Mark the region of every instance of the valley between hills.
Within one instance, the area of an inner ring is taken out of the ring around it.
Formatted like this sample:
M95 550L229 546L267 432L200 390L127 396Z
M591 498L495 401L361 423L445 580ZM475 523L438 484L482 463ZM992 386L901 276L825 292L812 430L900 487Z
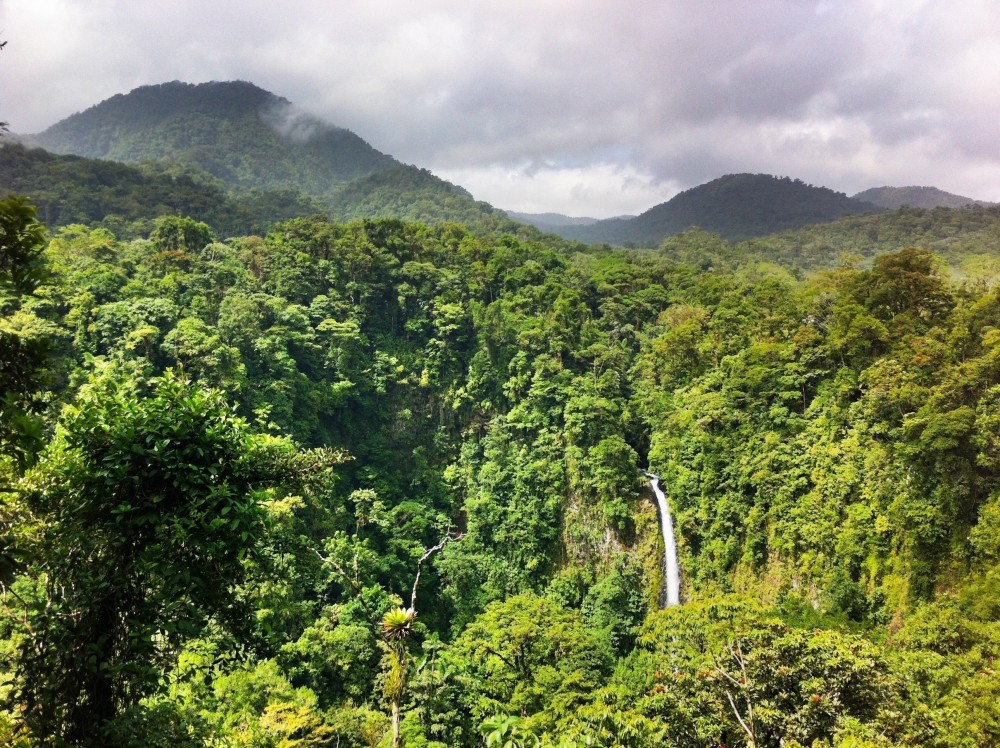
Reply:
M926 187L878 187L850 196L789 177L730 173L635 215L606 220L507 213L248 82L193 84L172 82L113 97L33 135L5 135L0 143L0 442L0 743L12 746L316 746L580 748L988 746L1000 744L1000 207Z

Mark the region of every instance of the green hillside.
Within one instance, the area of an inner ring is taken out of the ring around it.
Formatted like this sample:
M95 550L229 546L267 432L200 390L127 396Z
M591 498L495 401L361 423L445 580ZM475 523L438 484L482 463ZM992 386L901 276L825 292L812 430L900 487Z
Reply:
M468 191L434 176L429 171L411 166L399 166L352 182L339 188L330 195L329 202L334 216L341 220L371 217L392 217L433 224L439 221L442 216L448 216L450 220L482 230L524 230L523 226L509 219L505 213L481 201L476 201Z
M46 224L53 228L70 224L105 225L126 236L147 235L152 228L154 218L170 214L183 214L211 224L221 235L235 235L259 232L279 221L326 211L316 200L291 191L262 192L257 190L226 191L219 182L205 179L205 175L176 165L168 166L155 162L146 162L139 167L109 161L51 154L41 149L29 149L17 144L0 145L0 194L17 193L29 196Z
M740 240L819 223L828 222L840 217L878 211L876 207L850 198L827 188L810 186L800 181L760 174L728 175L680 193L670 200L630 219L610 219L583 226L567 226L552 229L562 236L589 243L605 243L622 245L655 246L666 237L697 227L730 240Z
M855 263L869 265L879 255L914 247L930 250L949 266L956 277L989 280L997 272L1000 255L1000 208L993 206L969 206L960 209L936 208L932 210L906 208L869 215L843 217L835 221L740 242L730 242L699 229L682 232L663 241L658 249L666 256L699 267L737 268L763 262L775 264L798 274Z

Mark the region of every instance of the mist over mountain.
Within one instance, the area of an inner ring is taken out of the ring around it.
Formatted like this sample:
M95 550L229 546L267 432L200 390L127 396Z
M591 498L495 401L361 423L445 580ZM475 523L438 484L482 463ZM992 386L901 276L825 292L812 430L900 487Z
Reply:
M147 160L169 159L202 169L230 185L266 189L297 189L308 194L323 195L335 186L400 164L392 158L378 151L349 130L330 125L294 109L289 101L246 82L215 82L196 85L176 82L138 88L127 94L118 95L63 120L36 136L38 144L54 152L132 163Z
M473 198L466 190L376 150L358 135L297 110L289 101L245 81L191 84L176 82L140 87L127 94L116 95L85 111L72 115L29 139L51 152L129 163L165 162L206 173L230 190L259 190L268 193L293 191L316 200L337 219L387 216L404 217L427 222L458 221L478 230L489 230L508 222L503 212Z

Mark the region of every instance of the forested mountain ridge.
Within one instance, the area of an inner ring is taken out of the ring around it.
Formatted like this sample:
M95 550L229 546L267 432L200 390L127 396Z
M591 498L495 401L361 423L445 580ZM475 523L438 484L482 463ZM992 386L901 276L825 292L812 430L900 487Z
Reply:
M339 221L360 217L400 217L431 222L457 221L479 230L495 230L506 220L505 213L475 199L465 190L375 150L357 135L297 111L288 101L246 82L216 82L194 85L175 81L118 95L67 118L30 139L53 152L131 163L164 160L208 173L227 188L268 192L298 192L322 202ZM873 206L829 189L762 174L732 174L685 191L637 216L581 223L558 220L552 225L536 218L527 222L576 242L654 246L667 237L694 227L737 241L878 210Z
M380 153L355 134L296 110L288 101L244 81L191 84L176 82L141 87L127 94L121 94L67 118L27 140L59 154L69 154L132 164L158 162L166 171L202 171L239 200L246 193L255 190L253 210L269 196L279 199L272 220L281 219L290 202L302 205L314 200L321 210L343 221L357 217L405 217L433 223L456 221L481 231L519 229L503 212L475 199L465 190L422 170Z
M312 195L323 195L336 185L400 165L396 160L375 150L355 134L294 110L288 101L246 82L215 82L196 85L176 82L140 87L127 94L119 94L80 113L74 114L32 137L38 144L54 152L131 163L149 160L169 159L201 169L230 185L263 189L294 189Z
M927 250L909 248L794 279L800 268L750 260L705 267L685 260L670 241L656 251L580 250L544 240L382 219L339 224L320 217L291 220L262 235L219 241L209 226L177 216L158 218L148 238L122 240L106 229L71 226L54 232L46 250L22 203L3 205L4 245L17 264L1 266L4 361L0 470L11 491L0 494L0 573L12 596L0 615L0 665L12 691L0 728L8 742L50 735L80 745L333 744L392 746L397 713L400 745L434 748L491 744L639 748L688 745L961 746L996 743L1000 472L995 433L997 286L948 280ZM661 548L639 466L660 474L678 521L684 605L657 611ZM990 226L990 210L909 212L943 228L946 214ZM717 237L687 237L732 248Z
M740 240L831 221L842 216L876 212L878 208L827 188L808 185L800 181L761 174L734 174L724 176L680 193L666 202L649 209L635 218L623 219L608 219L584 226L553 227L553 231L568 238L590 243L602 242L621 245L655 246L666 237L697 227L731 240Z
M375 150L357 135L300 112L286 100L246 82L216 82L197 85L173 82L122 93L56 124L30 140L54 152L130 163L163 160L213 175L223 188L285 194L284 203L304 204L311 197L340 221L360 217L398 217L426 221L454 220L488 232L504 224L504 213L476 200L465 190ZM731 174L690 189L638 216L597 221L534 218L526 222L575 241L654 247L668 237L697 226L733 242L829 222L841 217L876 212L878 208L960 206L974 201L930 188L877 188L851 197L792 179L759 174ZM295 191L308 197L293 198Z

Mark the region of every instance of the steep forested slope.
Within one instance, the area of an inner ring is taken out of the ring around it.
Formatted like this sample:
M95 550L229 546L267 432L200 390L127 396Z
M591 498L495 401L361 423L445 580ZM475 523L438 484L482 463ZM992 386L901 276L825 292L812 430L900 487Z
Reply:
M174 82L138 88L128 94L119 94L80 113L68 117L34 137L40 145L54 152L133 163L148 160L168 159L201 169L229 184L264 189L294 189L313 195L326 193L333 186L398 165L394 159L375 150L355 134L293 110L288 101L246 82L216 82L197 85Z

